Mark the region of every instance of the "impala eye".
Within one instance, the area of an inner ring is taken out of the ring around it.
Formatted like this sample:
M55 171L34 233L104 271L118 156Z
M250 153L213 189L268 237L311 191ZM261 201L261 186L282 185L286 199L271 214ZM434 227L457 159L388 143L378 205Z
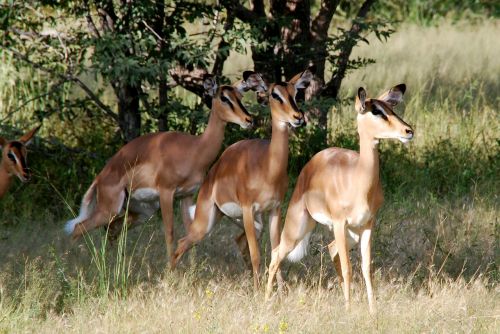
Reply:
M220 98L222 102L226 103L230 103L229 99L225 96L223 95L222 94Z
M279 101L280 103L284 103L283 102L280 96L277 94L273 92L272 92L271 96L275 99Z
M16 163L16 159L13 153L9 152L7 155L8 158L14 163Z

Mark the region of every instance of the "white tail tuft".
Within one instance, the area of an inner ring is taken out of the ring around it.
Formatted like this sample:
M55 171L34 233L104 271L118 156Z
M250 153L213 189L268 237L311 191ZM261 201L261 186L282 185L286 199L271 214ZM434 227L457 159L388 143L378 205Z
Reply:
M85 194L82 200L79 215L75 218L66 222L64 230L67 235L71 235L74 230L76 225L88 218L93 211L95 206L95 198L94 194L95 186L94 182L89 188Z
M304 237L295 247L292 251L288 254L287 259L292 262L297 262L301 260L307 253L308 246L309 244L309 240L312 232L308 232Z
M64 232L68 235L70 235L72 234L74 230L76 225L85 219L87 217L83 217L80 215L74 219L67 221L64 228Z

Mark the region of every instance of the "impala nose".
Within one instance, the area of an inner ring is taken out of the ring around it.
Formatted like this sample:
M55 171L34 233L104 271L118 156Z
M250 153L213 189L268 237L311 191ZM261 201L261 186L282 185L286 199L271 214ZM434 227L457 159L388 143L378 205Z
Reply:
M301 113L295 114L294 113L293 117L296 121L292 124L296 127L303 125L305 123L304 120L304 115L301 111Z
M413 137L414 133L412 129L406 129L405 131L407 135L411 138Z
M254 123L252 118L251 117L247 117L245 120L247 123L249 128L253 127Z
M25 169L22 174L21 176L21 180L22 182L26 182L30 181L31 177L31 173L29 169Z

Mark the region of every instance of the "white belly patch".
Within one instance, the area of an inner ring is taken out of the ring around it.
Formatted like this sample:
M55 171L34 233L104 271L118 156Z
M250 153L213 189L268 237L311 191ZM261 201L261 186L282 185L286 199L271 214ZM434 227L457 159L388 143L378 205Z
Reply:
M159 208L159 193L155 189L149 188L141 188L134 191L129 199L129 210L136 213L140 214L144 218L148 218L154 214ZM127 205L127 203L124 204Z
M358 214L347 218L347 220L348 224L354 227L360 227L365 225L369 220L372 216L371 212L367 210L364 210Z
M322 213L311 213L312 218L319 223L327 226L331 231L333 228L333 222L330 217Z
M142 202L144 201L149 202L154 201L158 201L159 199L159 194L155 189L151 188L139 188L134 191L131 196L131 199Z
M237 203L231 202L227 202L220 206L219 209L227 216L233 218L241 218L242 216L242 209Z

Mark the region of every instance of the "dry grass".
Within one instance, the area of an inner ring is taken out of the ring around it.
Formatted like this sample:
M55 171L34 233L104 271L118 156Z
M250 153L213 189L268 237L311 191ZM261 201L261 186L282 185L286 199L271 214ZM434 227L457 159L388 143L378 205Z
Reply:
M406 284L385 282L378 286L378 314L373 317L368 314L363 294L354 294L355 302L350 312L344 312L341 292L337 289L330 291L323 288L318 289L304 284L292 285L292 291L280 300L269 303L262 303L263 293L253 294L248 286L243 287L232 279L225 278L200 284L178 274L166 278L148 290L137 287L128 299L92 298L82 305L75 306L71 313L61 315L50 313L44 319L12 317L1 326L8 332L18 331L46 333L61 332L133 333L142 332L162 333L167 332L196 333L295 333L350 332L408 333L419 332L495 332L500 324L499 305L490 291L478 280L468 286L462 281L430 285L417 291L412 291Z
M496 40L500 30L499 22L485 22L477 27L464 24L425 28L405 26L385 44L375 42L357 51L358 55L368 55L377 59L377 63L350 75L344 85L343 96L352 96L356 88L362 85L375 94L399 82L407 82L408 88L403 117L416 128L417 137L411 145L404 147L393 142L381 145L386 202L380 213L374 240L374 266L378 314L374 317L369 315L359 268L357 251L353 251L354 271L353 307L349 313L344 311L342 294L325 248L332 235L320 228L312 239L310 253L301 264L284 266L289 286L287 295L264 304L263 289L253 294L250 277L231 239L240 231L225 221L217 226L211 235L186 256L176 272L165 271L166 258L163 236L158 218L143 227L129 232L129 244L124 253L131 262L126 292L118 289L105 293L100 290L99 269L91 257L92 248L81 242L71 245L61 233L62 221L70 215L66 212L58 214L25 203L27 212L41 212L30 220L1 228L0 237L0 333L106 332L265 333L372 332L391 333L436 332L497 332L500 327L500 293L498 268L500 228L498 223L499 155L498 117L499 101L500 45ZM355 146L354 113L352 106L346 106L331 115L332 141L339 145ZM107 247L105 257L111 270L117 266L117 247ZM99 250L101 232L96 230L92 235ZM265 262L269 258L267 242L262 240ZM177 237L184 233L179 223L176 233Z

